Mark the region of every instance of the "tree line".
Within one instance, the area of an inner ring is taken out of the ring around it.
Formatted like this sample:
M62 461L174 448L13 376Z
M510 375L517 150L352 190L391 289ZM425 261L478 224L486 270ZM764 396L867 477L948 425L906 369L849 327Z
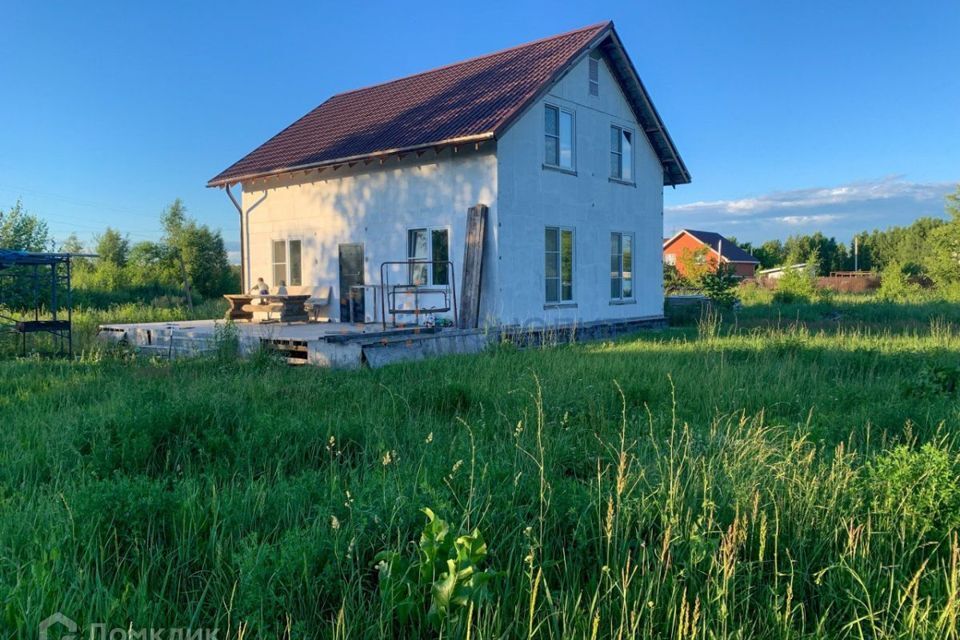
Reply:
M849 271L856 270L882 272L894 266L913 276L925 276L934 281L960 281L960 186L956 192L946 197L946 218L923 217L906 226L892 226L886 229L860 232L848 244L818 232L811 234L790 236L785 241L771 240L757 245L747 242L737 244L760 261L760 269L814 261L818 274L825 275L835 271Z
M160 218L163 234L159 240L131 243L128 236L110 227L95 237L90 245L83 243L74 232L63 243L57 243L50 234L48 226L40 217L26 211L20 200L7 211L0 210L0 248L31 251L56 251L97 254L95 258L75 258L73 264L73 284L79 298L97 306L109 302L151 301L160 296L184 297L188 295L206 298L239 291L239 271L230 265L221 232L199 223L190 217L183 202L178 198L161 212Z

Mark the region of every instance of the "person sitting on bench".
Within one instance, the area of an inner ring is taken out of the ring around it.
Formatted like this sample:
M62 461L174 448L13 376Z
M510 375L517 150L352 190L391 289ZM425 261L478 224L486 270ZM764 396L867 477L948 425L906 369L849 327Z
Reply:
M254 295L270 295L269 286L267 285L262 277L260 277L252 288L251 287L250 293ZM261 300L257 304L262 304L265 302Z

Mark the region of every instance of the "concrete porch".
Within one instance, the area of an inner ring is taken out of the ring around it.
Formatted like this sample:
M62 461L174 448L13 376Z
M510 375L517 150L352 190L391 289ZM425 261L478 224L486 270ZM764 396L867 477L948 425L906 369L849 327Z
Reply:
M232 325L237 333L241 354L249 354L264 348L278 352L290 363L342 368L358 368L364 363L374 368L397 362L422 359L447 354L480 352L493 338L485 330L424 327L383 328L382 324L328 322L312 323L253 323L239 322ZM225 331L225 319L191 321L105 324L98 326L98 337L103 340L132 347L139 353L169 358L202 355L216 350L218 337Z

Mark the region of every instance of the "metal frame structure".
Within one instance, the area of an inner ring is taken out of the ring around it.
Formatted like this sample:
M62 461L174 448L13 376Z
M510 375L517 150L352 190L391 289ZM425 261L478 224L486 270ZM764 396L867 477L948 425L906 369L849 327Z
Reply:
M22 356L27 354L27 334L44 333L51 335L59 347L59 353L72 357L72 310L71 259L82 254L58 253L47 253L0 249L0 333L13 333L20 337ZM49 275L41 272L44 268L49 269ZM19 316L14 314L19 311L26 312Z
M421 314L452 311L454 316L454 326L458 326L459 319L458 315L454 268L452 261L436 261L416 259L409 259L400 261L388 261L381 263L380 269L381 281L381 308L383 329L387 329L387 314L390 313L392 326L397 326L396 315L415 315L418 321ZM389 281L389 266L407 266L408 275L411 271L410 267L417 265L446 265L449 275L448 279L449 284L445 286L422 286L410 283L391 285ZM420 306L420 295L442 295L445 299L442 307ZM396 302L398 294L412 294L414 298L414 305L413 309L398 307Z

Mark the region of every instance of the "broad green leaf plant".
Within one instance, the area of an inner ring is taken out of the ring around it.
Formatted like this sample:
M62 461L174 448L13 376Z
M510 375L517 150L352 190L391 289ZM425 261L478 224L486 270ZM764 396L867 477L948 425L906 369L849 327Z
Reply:
M447 522L439 517L429 508L423 508L427 521L422 532L415 557L411 559L396 551L386 550L376 555L381 595L386 609L394 611L400 623L404 624L412 618L422 614L429 600L427 619L437 630L445 624L459 624L465 614L468 628L475 608L489 598L489 583L499 574L483 567L487 554L487 546L479 531L475 528L470 534L454 537Z

